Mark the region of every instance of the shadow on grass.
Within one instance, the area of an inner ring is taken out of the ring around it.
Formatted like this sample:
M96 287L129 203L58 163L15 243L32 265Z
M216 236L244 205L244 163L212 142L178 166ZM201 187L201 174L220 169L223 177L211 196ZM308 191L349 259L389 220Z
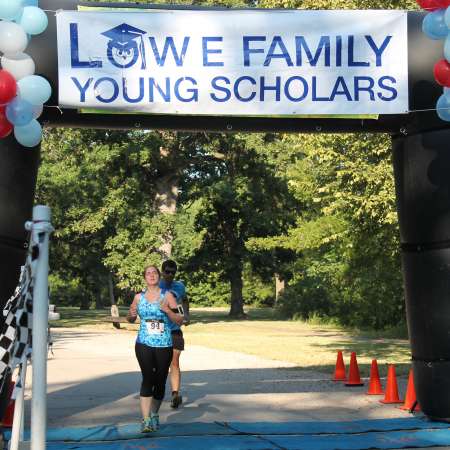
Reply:
M272 321L283 320L276 309L270 308L246 308L246 318L242 319L238 319L229 316L229 308L213 308L209 309L197 308L192 308L190 312L191 323L207 323L220 322L251 321Z
M59 320L49 322L52 328L72 327L80 327L88 325L106 324L106 323L110 322L110 308L99 309L81 310L79 308L71 307L57 307L57 312L61 314ZM128 308L119 308L120 316L125 317L128 310Z
M311 345L318 348L336 352L340 350L349 355L352 352L356 352L357 357L364 357L372 359L382 359L394 363L399 359L410 358L410 347L408 341L403 341L399 342L398 340L391 341L387 339L378 342L373 340L369 341L358 341L358 336L348 339L324 343L315 343Z
M61 316L60 320L50 322L51 328L71 327L75 328L90 325L102 324L110 322L110 308L83 310L73 307L59 307L57 310ZM191 323L233 322L240 320L229 316L229 308L192 308L190 313ZM275 309L271 308L246 308L247 316L245 319L239 319L245 322L248 321L271 321L280 320L281 318ZM128 311L128 307L119 307L119 313L121 317L125 317Z
M316 365L304 366L300 369L309 370L321 373L329 377L330 381L334 377L335 365L326 364L321 365ZM403 362L401 363L395 363L396 376L408 377L407 376L411 367L410 363ZM370 376L371 363L364 363L358 362L358 366L361 378L369 378ZM378 363L379 374L381 378L386 378L388 370L388 364L379 362ZM346 361L346 372L348 376L349 362L350 361ZM282 370L299 370L299 367L292 368L286 368Z
M348 370L350 363L350 358L351 352L355 352L357 356L359 369L362 376L370 376L370 363L360 362L361 358L373 360L377 359L380 375L382 377L387 375L388 364L394 364L395 366L397 375L407 375L411 366L410 357L410 346L408 341L391 340L387 339L378 341L365 339L359 340L357 336L352 336L348 339L324 343L315 343L310 346L321 349L325 349L331 352L343 351L344 361ZM330 373L334 373L334 366L328 365L322 365L318 366L311 366L311 370L326 371Z

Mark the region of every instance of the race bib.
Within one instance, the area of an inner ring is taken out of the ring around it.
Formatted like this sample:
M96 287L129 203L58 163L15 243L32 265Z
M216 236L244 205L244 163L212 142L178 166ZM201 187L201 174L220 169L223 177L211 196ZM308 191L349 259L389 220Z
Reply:
M164 322L161 322L157 320L148 320L150 321L146 321L147 330L149 334L156 335L162 334L164 331Z

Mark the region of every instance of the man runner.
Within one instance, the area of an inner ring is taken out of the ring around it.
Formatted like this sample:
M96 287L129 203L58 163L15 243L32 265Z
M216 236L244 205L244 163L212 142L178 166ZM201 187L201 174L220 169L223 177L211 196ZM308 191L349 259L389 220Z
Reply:
M176 409L182 404L182 397L180 394L181 375L179 363L181 351L184 351L184 340L183 333L180 326L170 321L173 344L173 356L170 368L170 378L172 390L172 394L171 407ZM183 282L174 280L177 269L177 265L175 261L171 260L165 260L161 267L161 276L160 287L163 293L167 291L171 292L175 297L178 305L185 317L185 324L188 324L188 319L189 307L186 295L186 291Z

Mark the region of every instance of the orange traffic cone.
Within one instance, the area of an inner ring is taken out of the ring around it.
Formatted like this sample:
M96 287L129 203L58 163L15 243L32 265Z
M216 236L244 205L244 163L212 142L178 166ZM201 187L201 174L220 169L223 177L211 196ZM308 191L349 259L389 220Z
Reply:
M14 410L15 404L15 400L11 399L14 389L15 383L11 382L8 388L8 396L9 402L2 419L1 423L3 427L11 428L13 424Z
M413 373L412 369L410 369L405 399L404 405L400 407L400 409L407 410L411 412L419 411L421 410L420 406L417 401L414 384Z
M371 365L369 388L367 392L368 395L381 395L383 394L383 390L381 384L378 368L377 361L376 359L373 359Z
M398 389L395 370L395 366L391 364L388 367L388 372L386 388L385 392L385 396L383 400L380 400L380 402L388 404L393 403L402 403L402 399L401 401L398 394Z
M361 386L364 384L361 380L355 352L352 352L351 355L349 373L348 381L344 384L347 386Z
M346 371L343 358L342 351L338 351L333 381L346 381Z

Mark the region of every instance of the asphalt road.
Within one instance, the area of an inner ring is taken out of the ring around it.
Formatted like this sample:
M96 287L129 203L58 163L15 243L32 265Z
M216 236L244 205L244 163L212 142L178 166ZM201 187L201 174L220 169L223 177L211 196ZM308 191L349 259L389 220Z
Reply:
M177 410L172 410L168 403L170 386L166 389L166 399L160 411L162 422L176 422L180 423L226 421L254 422L259 421L341 421L401 417L410 417L409 413L399 409L397 405L385 405L378 401L383 397L366 395L367 385L360 387L347 387L342 384L331 381L332 374L313 372L296 367L291 363L270 360L235 352L226 352L193 345L183 352L181 364L183 372L182 384L183 406ZM138 395L140 380L140 372L134 353L134 334L123 330L67 329L54 329L54 355L50 355L48 362L48 427L83 427L95 425L125 424L139 421ZM29 370L26 397L26 425L29 420L31 370ZM407 380L398 377L400 394L404 395Z

